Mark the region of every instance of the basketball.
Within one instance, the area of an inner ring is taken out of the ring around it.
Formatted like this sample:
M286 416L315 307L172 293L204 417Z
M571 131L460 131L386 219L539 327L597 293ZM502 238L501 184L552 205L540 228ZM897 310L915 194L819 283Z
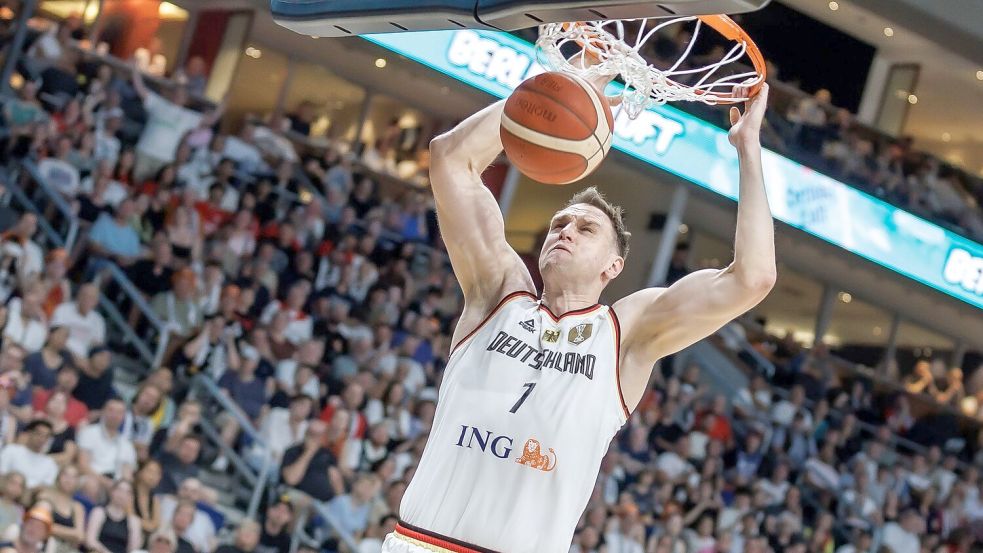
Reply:
M556 185L568 184L584 178L596 169L610 149L612 139L613 117L609 104L596 89L584 79L568 73L546 72L524 81L508 98L503 111L500 134L507 157L525 175L542 183Z

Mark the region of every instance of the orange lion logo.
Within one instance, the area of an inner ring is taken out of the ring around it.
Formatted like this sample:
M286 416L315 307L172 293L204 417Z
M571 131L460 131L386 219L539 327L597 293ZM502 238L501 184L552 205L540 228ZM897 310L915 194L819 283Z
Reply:
M539 441L535 439L528 439L525 444L521 457L517 458L515 462L546 472L552 471L556 465L556 456L553 448L548 448L548 455L541 452L542 447Z

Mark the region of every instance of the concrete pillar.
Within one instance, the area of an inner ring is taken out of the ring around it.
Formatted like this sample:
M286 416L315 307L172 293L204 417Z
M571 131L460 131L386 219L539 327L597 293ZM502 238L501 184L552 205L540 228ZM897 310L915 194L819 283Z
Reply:
M950 361L949 368L962 367L963 362L967 351L967 346L964 340L960 339L955 342Z
M677 184L673 193L663 229L649 273L646 284L647 287L661 286L665 283L670 263L677 243L678 231L686 206L689 194L688 185Z
M7 47L6 52L6 56L0 74L0 92L6 92L10 91L10 79L21 56L28 29L27 22L34 13L36 6L36 0L22 0L21 7L17 14L17 20L14 26L15 30L14 35Z
M286 101L292 81L296 72L296 61L294 57L290 56L287 61L286 74L280 89L276 98L273 113L280 115L284 114L289 107L285 105Z
M358 152L361 152L360 146L361 148L362 133L369 116L372 101L375 93L370 89L366 88L362 104L358 121L356 125L353 148Z
M824 338L829 327L837 298L837 290L827 283L823 288L816 320L814 334L814 344L821 342Z
M896 313L894 313L890 325L885 353L885 360L888 364L896 359L898 337L901 321L901 317Z

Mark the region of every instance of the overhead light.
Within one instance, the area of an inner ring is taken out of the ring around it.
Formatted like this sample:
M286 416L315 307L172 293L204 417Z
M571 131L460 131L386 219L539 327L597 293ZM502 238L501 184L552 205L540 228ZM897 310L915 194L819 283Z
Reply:
M315 39L321 38L320 37L313 35L311 35L310 38Z
M834 1L830 1L828 4L829 9L832 11L836 11L840 8L838 2Z
M915 94L911 94L907 97L907 101L912 105L917 104L918 100L918 98Z
M383 58L377 58L375 61L375 66L380 69L386 67L387 63L387 60Z
M983 81L983 70L978 70L976 73L976 78L981 81Z
M951 134L947 132L943 132L941 137L943 142L950 142L951 140Z
M684 224L680 224L678 228L678 233L681 234L687 234L689 230L688 225Z
M840 292L839 297L840 300L844 303L850 303L852 300L852 296L850 293L846 292Z
M262 54L261 50L251 46L250 46L245 49L245 55L254 59L259 59Z
M883 31L884 35L888 37L892 37L894 35L894 31L893 28L889 27L885 27Z

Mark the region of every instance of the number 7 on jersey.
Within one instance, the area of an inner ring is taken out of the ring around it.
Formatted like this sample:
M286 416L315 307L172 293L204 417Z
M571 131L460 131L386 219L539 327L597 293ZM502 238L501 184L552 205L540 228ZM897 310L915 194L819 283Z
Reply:
M530 394L536 385L534 382L530 382L523 385L526 390L515 404L510 410L510 413L516 413L517 411L527 398Z

